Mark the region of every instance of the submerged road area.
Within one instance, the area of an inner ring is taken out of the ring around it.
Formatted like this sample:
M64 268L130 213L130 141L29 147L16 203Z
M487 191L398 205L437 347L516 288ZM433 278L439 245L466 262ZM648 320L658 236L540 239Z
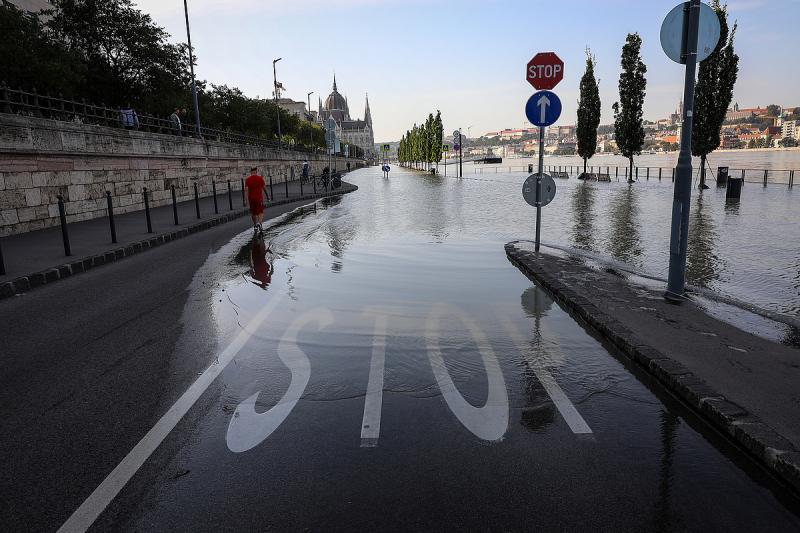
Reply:
M376 167L349 174L358 192L318 202L270 220L262 237L236 221L1 303L3 372L0 376L0 448L5 468L0 483L0 529L14 531L180 531L459 530L520 531L800 531L800 506L796 497L571 316L507 260L503 246L508 240L529 236L531 228L503 226L504 199L475 194L472 183L395 169L387 180Z

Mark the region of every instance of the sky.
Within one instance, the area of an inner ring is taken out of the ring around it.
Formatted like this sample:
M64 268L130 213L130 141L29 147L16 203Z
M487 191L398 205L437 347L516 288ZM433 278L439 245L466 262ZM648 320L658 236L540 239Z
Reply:
M565 78L554 90L564 103L559 124L575 124L579 81L584 69L587 46L596 57L602 107L601 124L613 123L612 105L617 99L621 49L629 32L638 32L643 39L642 56L648 70L644 116L651 121L669 116L682 97L685 67L668 60L659 43L662 18L679 2L675 0L560 0L551 2L517 0L188 0L193 44L197 55L197 78L241 88L247 96L272 96L272 60L279 57L278 79L286 89L284 96L303 101L312 90L312 109L330 93L335 71L339 91L347 96L352 117L363 118L365 96L368 92L377 142L398 140L416 122L423 122L429 112L441 111L447 133L460 127L474 137L499 129L528 127L523 107L534 90L525 79L526 63L539 51L554 51L565 63ZM743 107L800 105L799 35L800 0L729 0L729 20L738 22L735 46L740 59L740 72L733 98ZM186 41L182 0L133 0L177 41Z

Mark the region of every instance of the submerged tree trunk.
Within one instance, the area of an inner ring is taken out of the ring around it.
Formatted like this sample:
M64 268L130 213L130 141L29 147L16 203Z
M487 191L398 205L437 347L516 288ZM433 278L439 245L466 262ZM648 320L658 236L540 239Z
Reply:
M585 179L587 163L587 158L584 157L583 160L583 171L584 177Z
M706 172L706 154L701 155L701 160L700 181L698 187L700 190L709 188L705 185Z
M628 183L633 183L634 181L634 168L633 157L629 157L629 176Z

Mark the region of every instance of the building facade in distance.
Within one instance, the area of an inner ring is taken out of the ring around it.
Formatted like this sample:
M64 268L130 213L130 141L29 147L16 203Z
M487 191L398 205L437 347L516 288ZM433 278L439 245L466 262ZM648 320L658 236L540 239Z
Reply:
M356 145L362 149L366 158L375 158L375 148L373 126L368 98L367 96L363 120L351 118L347 99L338 92L336 80L334 75L332 91L323 104L321 100L319 104L318 120L321 125L329 118L333 118L336 123L336 134L342 143Z

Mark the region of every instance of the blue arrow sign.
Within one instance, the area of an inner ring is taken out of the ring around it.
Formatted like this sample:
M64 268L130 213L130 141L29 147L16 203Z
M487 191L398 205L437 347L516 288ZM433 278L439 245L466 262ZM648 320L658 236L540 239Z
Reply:
M555 123L560 116L562 109L562 105L560 100L556 94L550 91L538 91L528 101L525 109L527 118L534 126L541 127L546 127Z

